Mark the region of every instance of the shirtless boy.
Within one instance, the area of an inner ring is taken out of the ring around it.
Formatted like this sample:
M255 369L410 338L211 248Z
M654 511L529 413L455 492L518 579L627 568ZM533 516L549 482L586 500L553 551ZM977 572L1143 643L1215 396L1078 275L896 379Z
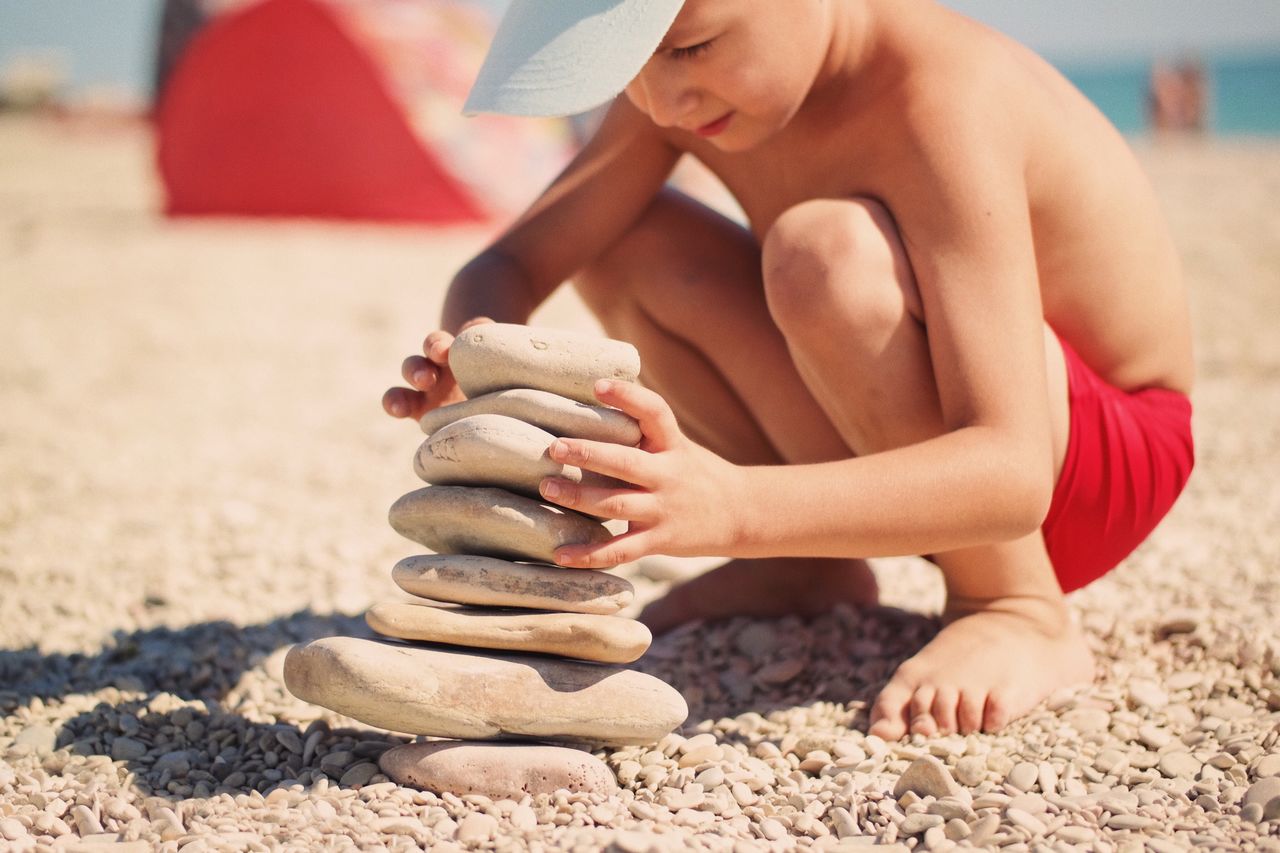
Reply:
M636 488L608 492L547 480L542 493L552 503L627 520L630 530L602 545L562 547L556 559L567 567L606 567L652 554L724 555L733 561L674 590L642 616L657 632L694 618L819 612L839 601L870 605L878 593L865 557L929 554L946 581L944 629L900 667L874 703L870 731L883 737L999 729L1056 689L1091 680L1093 662L1063 597L1111 569L1151 531L1179 493L1192 467L1189 394L1193 375L1188 309L1177 260L1151 188L1121 137L1081 94L1033 52L929 0L546 0L515 3L502 26L472 99L472 109L531 113L576 112L619 92L596 136L519 220L456 275L447 296L441 326L402 367L408 387L388 390L383 405L393 416L412 417L461 398L446 365L451 334L481 317L520 324L561 283L570 279L608 333L640 348L644 384L600 383L598 398L638 418L646 436L637 449L558 438L551 456L625 480ZM663 185L681 155L693 154L722 179L746 212L746 229Z

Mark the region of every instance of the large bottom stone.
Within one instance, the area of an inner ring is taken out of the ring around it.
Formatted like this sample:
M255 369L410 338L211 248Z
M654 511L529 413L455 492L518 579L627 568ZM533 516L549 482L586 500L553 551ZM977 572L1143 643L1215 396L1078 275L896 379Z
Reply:
M679 692L653 676L626 668L531 656L489 656L459 651L445 651L349 637L330 637L294 646L285 658L285 683L294 696L380 728L412 734L467 739L525 738L616 745L652 743L685 722L688 707Z
M652 636L648 628L636 620L618 616L568 613L508 611L488 608L437 607L424 604L389 602L375 605L366 613L366 621L372 629L386 636L407 640L441 643L471 648L534 652L608 663L630 663L641 657L650 645Z
M558 746L480 743L464 741L441 741L426 743L411 743L388 750L378 759L381 771L396 783L442 794L447 792L457 795L475 794L497 799L519 799L525 795L552 794L560 790L610 795L618 790L617 780L605 762L584 751Z

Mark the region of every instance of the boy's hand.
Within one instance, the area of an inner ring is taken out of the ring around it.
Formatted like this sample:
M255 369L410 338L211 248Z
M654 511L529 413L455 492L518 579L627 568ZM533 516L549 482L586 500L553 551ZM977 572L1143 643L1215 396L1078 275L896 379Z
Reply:
M570 545L556 549L555 558L560 565L581 568L607 568L651 554L730 556L737 534L732 509L741 490L742 469L689 440L680 430L670 407L658 394L635 383L600 379L594 389L599 402L622 410L637 420L644 436L637 447L560 437L550 445L549 454L556 462L571 464L632 484L635 488L609 488L585 486L559 478L544 478L540 492L546 500L567 508L628 522L628 532L594 545Z
M384 410L393 417L419 419L428 412L441 406L465 400L448 366L448 355L454 336L445 331L436 330L429 334L423 342L423 356L409 356L402 364L402 375L411 388L393 387L384 392L382 400ZM466 322L460 329L494 321L487 317L478 317Z

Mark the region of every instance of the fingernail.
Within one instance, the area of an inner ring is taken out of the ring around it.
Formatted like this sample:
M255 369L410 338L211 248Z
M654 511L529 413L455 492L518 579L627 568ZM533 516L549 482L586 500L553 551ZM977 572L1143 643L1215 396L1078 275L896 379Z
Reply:
M568 452L568 445L560 439L556 439L548 448L548 453L555 459L560 459L566 456Z
M413 377L414 384L424 384L429 377L428 371L424 370L419 370L414 372Z
M394 416L399 417L405 416L405 409L403 404L397 403L391 406L391 411Z
M542 490L544 495L549 498L556 498L560 496L561 492L561 488L560 484L553 480L547 480L542 482Z
M605 394L612 390L613 386L613 381L606 379L600 379L595 383L594 390L597 395L601 394Z

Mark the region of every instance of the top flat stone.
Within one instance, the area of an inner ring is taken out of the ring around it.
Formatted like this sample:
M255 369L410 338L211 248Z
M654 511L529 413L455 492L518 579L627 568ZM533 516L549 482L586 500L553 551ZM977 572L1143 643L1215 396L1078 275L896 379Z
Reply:
M634 382L639 377L640 363L638 351L631 344L576 332L511 324L481 324L462 331L450 346L449 365L460 388L468 398L512 388L533 388L551 392L588 404L597 403L593 390L595 381L604 378Z
M430 435L450 424L467 417L485 414L501 415L523 421L557 436L586 439L634 446L642 439L642 432L634 419L617 409L584 403L547 391L530 388L514 388L490 393L429 411L418 423L425 434Z

